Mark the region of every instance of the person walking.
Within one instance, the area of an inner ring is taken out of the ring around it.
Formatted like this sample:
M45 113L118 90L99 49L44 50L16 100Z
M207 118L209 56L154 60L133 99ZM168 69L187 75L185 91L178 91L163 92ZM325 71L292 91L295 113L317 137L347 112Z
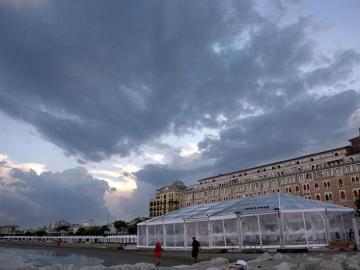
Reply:
M196 263L198 260L198 256L200 245L200 244L196 239L196 237L191 238L193 239L192 246L192 258L194 263Z
M161 254L162 249L160 241L157 241L155 245L155 257L156 265L159 265L160 264L160 260Z

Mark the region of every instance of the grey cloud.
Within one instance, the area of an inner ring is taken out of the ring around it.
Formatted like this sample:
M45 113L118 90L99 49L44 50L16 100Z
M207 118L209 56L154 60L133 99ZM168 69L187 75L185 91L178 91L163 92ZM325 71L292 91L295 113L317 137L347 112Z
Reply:
M307 83L309 87L322 86L326 86L337 83L341 82L345 82L353 73L353 67L360 63L360 56L357 50L349 49L344 51L339 52L330 60L331 62L327 66L318 68L308 74L307 79Z
M15 223L23 226L34 225L44 225L52 220L63 218L72 222L82 222L85 218L90 218L100 222L105 222L109 212L105 206L104 198L105 192L109 191L109 186L105 181L96 179L89 175L85 169L81 168L76 168L57 173L47 172L38 175L33 171L26 171L15 169L11 170L10 178L0 186L0 203L2 212L7 214L0 216L0 224Z
M221 114L229 118L235 117L246 110L243 105L244 101L260 106L267 106L276 100L275 89L280 89L288 95L301 95L305 90L298 78L301 66L310 62L313 55L313 44L306 34L305 28L312 22L306 17L290 25L283 26L259 14L251 1L166 1L135 3L131 1L108 1L106 5L90 1L50 1L15 9L10 1L0 3L0 32L2 39L0 46L0 109L10 116L30 122L48 140L63 148L68 154L77 156L83 160L103 160L114 154L125 155L161 135L171 132L182 133L193 127L218 127L217 116ZM242 49L232 47L242 33L248 33L248 39ZM217 54L212 49L216 43L226 48L223 53ZM297 85L296 92L291 88Z
M299 17L290 23L282 23L277 19L265 17L256 10L253 1L146 1L139 3L132 1L107 1L106 5L93 1L48 1L32 6L14 9L9 1L1 1L0 8L0 110L15 118L31 123L45 138L83 161L100 161L114 154L125 155L157 140L160 136L171 133L182 134L192 128L207 127L220 129L220 140L208 138L199 144L203 160L216 160L210 165L179 167L179 159L167 165L148 165L138 172L139 189L135 194L149 197L149 189L179 178L190 183L199 177L245 167L332 145L352 135L342 131L353 112L359 108L359 94L354 90L315 99L308 93L313 87L336 88L339 83L346 83L359 61L359 54L355 49L339 50L336 55L330 56L328 65L319 65L315 60L322 57L317 50L312 29L312 17ZM286 12L287 6L280 3L276 13ZM215 119L221 114L228 120L223 124ZM213 48L216 44L222 49L216 53ZM248 114L255 114L250 117L243 117Z

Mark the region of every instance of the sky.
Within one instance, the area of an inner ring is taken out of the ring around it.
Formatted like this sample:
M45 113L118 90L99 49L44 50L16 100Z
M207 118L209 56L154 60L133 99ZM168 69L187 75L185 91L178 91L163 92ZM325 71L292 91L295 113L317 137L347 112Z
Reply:
M198 179L345 145L349 139L357 135L360 124L360 37L358 33L360 2L356 0L284 1L216 1L212 0L102 1L0 0L0 224L17 224L23 227L41 226L60 218L76 224L88 218L100 224L119 219L129 220L135 217L148 215L148 204L156 189L178 179L189 185L195 184Z

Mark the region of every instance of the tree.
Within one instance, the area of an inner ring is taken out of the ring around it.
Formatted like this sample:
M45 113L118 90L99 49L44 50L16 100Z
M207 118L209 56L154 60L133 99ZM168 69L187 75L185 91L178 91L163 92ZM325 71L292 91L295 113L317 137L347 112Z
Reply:
M62 225L64 226L60 226L56 228L56 230L57 232L62 231L68 231L68 230L70 226L68 225Z
M134 235L135 234L136 236L137 232L137 225L135 224L131 224L133 225L128 226L127 231L128 229L128 234Z
M117 232L118 232L123 229L126 229L128 226L126 222L122 220L118 220L113 223L115 228L116 228Z
M35 236L40 236L41 237L47 235L46 231L44 230L39 230L35 232Z
M110 231L109 227L107 225L103 225L101 228L101 229L103 233L103 234L108 231Z
M86 229L82 227L80 228L76 231L75 235L85 235L86 231Z

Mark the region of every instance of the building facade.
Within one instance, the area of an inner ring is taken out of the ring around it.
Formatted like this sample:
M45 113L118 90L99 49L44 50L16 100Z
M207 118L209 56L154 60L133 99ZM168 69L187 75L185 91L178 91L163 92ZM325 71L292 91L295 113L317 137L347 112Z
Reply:
M149 209L149 217L155 217L160 216L171 212L180 208L184 207L184 195L186 187L182 181L176 180L172 184L168 186L162 187L156 190L156 196L150 200Z
M360 133L359 136L350 140L350 145L338 148L265 165L198 180L198 183L187 188L184 197L184 206L188 206L198 204L218 202L246 197L278 192L285 192L315 200L329 202L349 207L355 207L354 201L360 196Z
M4 226L0 226L0 235L15 235L17 232L19 228L17 225L6 225Z

